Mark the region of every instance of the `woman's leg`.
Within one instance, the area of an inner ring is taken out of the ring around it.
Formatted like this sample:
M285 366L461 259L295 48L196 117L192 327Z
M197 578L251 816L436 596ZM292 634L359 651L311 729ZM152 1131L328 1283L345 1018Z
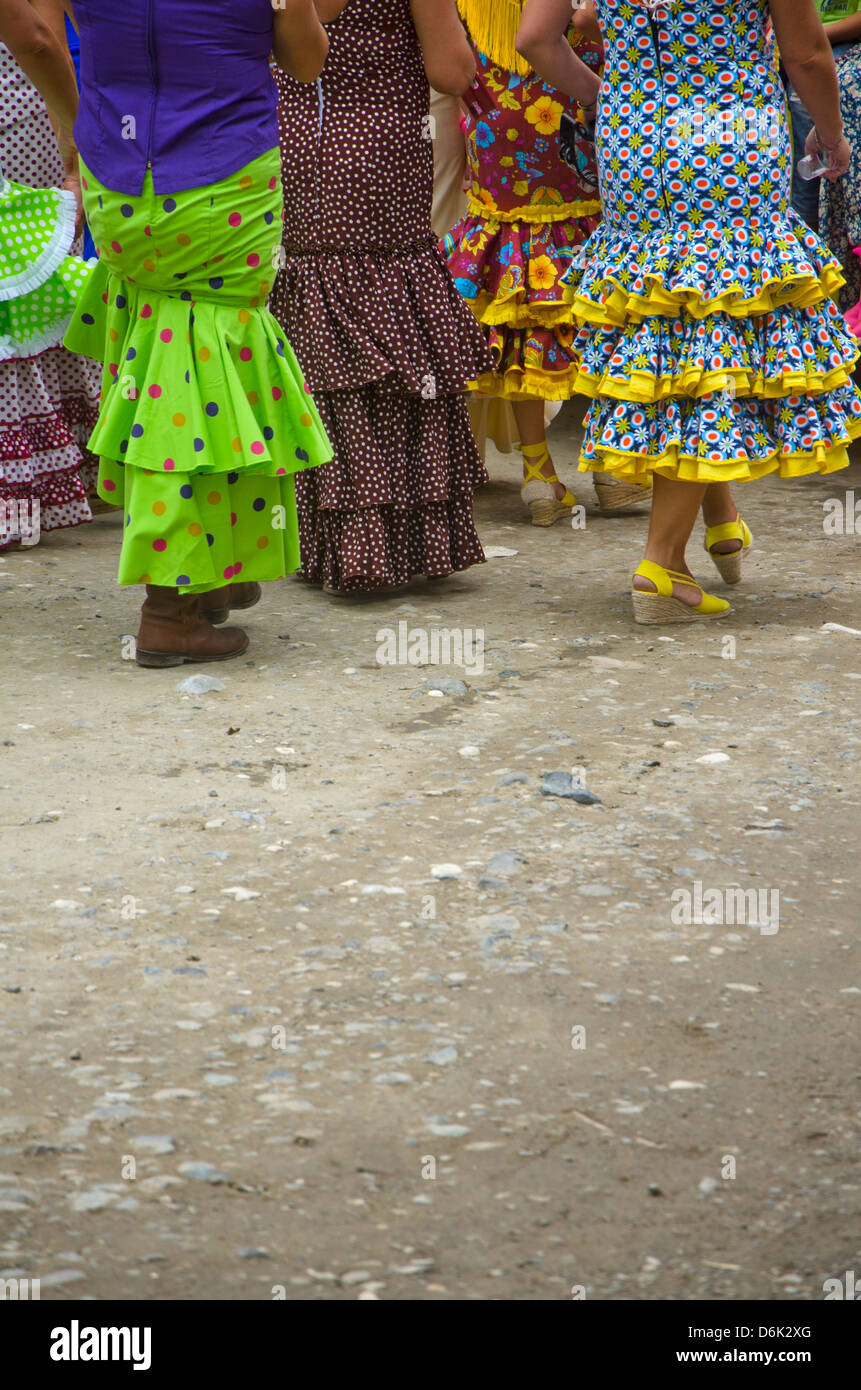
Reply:
M729 483L716 483L707 486L702 506L703 519L707 528L737 521L739 511L733 499ZM728 554L740 550L743 546L742 539L717 542L712 548L717 554Z
M546 445L545 409L543 400L516 402L513 407L520 439L521 448L532 448ZM549 480L555 477L555 467L548 450L548 456L540 470L541 475ZM566 487L557 481L554 485L555 496L560 500L565 496ZM528 476L524 464L524 477Z
M644 558L676 573L691 574L686 562L686 549L707 489L705 484L679 481L656 474L654 478L653 497L648 541ZM698 605L702 599L701 591L697 588L674 582L673 595L692 606ZM655 586L650 580L637 576L633 584L636 589L645 592L655 592Z

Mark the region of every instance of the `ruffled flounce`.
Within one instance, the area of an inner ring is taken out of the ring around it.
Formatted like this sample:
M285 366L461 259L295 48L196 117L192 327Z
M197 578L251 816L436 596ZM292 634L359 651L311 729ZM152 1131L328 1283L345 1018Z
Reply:
M72 350L104 361L102 410L89 447L96 453L131 467L178 473L217 473L229 470L272 476L289 475L331 458L331 450L314 403L291 348L272 316L263 308L239 308L209 300L195 301L161 295L112 276L101 261L85 290L64 343Z
M555 329L516 330L503 327L493 327L486 330L488 344L494 364L494 371L483 375L472 385L476 390L513 401L566 401L577 392L580 373L580 359L574 348L575 331L570 326L560 326Z
M0 367L0 502L39 502L40 531L45 532L80 525L93 519L87 493L95 480L96 462L85 446L98 415L98 368L56 347L36 357L9 360Z
M737 319L724 312L701 317L651 318L611 328L584 326L573 342L571 353L582 361L575 389L587 395L647 403L675 396L694 399L728 390L739 396L766 399L824 394L846 384L861 352L834 303L828 301L806 308L784 307L750 319Z
M6 478L0 478L0 552L22 539L22 529L16 522L13 507L23 505L27 516L38 519L39 534L90 523L93 516L80 466L80 456L76 449L54 450L38 459L38 468L27 481L13 482L14 470L10 469Z
M461 295L483 325L522 329L570 326L576 321L574 311L566 296L564 278L571 266L572 255L592 234L599 222L598 214L535 225L521 222L499 222L487 217L467 216L443 241L450 272Z
M440 577L484 561L472 514L473 493L488 480L472 435L464 399L427 401L405 396L389 384L356 392L324 394L319 399L321 412L335 449L335 461L296 479L303 578L343 591L369 591L404 584L417 575Z
M803 308L832 297L845 280L839 263L791 208L784 216L777 215L769 221L707 222L695 230L659 229L638 239L604 222L568 270L566 294L578 319L601 326L620 326L655 316L677 317L682 310L698 319L722 312L736 319L765 314L788 305Z
M0 303L29 295L47 282L68 255L73 244L77 209L74 194L58 189L35 190L3 178L0 172L0 216L4 227L3 254L0 263Z
M483 335L454 288L433 237L395 254L354 251L286 250L286 262L277 276L270 306L307 371L309 384L315 395L325 391L356 390L389 379L404 392L427 399L464 392L470 379L491 367Z
M580 461L580 471L606 471L635 484L647 484L654 473L697 483L745 481L776 472L785 478L837 471L848 464L847 450L851 440L861 435L861 398L851 381L832 392L809 396L791 395L779 400L762 400L714 394L695 398L672 398L644 405L608 398L595 400L585 420L586 439Z

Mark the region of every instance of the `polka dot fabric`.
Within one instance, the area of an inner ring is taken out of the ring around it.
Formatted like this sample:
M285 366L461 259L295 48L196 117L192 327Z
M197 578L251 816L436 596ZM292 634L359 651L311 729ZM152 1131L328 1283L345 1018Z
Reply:
M278 150L273 150L218 184L169 196L155 195L149 174L142 196L120 195L108 189L82 164L85 205L100 257L98 270L82 299L65 342L77 351L100 355L104 363L102 412L89 446L100 455L99 496L125 508L126 521L119 573L120 584L154 584L202 593L237 578L258 581L278 579L298 568L299 555L293 475L331 458L332 452L315 405L286 337L266 308L279 248L281 197Z
M36 190L17 183L0 174L0 299L0 360L31 356L60 342L73 311L75 296L81 291L91 268L69 254L74 235L76 209L73 195L58 189Z
M341 590L369 590L401 583L416 575L439 576L484 561L472 518L472 494L487 479L468 424L465 395L468 383L492 367L481 328L458 295L430 227L433 169L427 82L408 0L352 0L339 19L328 25L330 51L319 88L278 75L285 198L284 260L271 303L306 372L335 450L334 462L296 479L304 577Z
M0 503L40 501L40 528L43 533L88 522L92 516L86 493L95 484L96 462L84 447L97 418L100 371L98 365L55 346L31 356L12 355L0 363ZM56 139L43 100L6 48L0 44L0 167L9 179L32 188L52 188L62 183L64 171Z

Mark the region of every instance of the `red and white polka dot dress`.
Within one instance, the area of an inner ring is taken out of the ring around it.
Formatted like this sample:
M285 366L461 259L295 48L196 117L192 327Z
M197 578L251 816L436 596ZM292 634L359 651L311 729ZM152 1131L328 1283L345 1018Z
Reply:
M40 501L39 525L42 532L78 525L93 519L86 492L94 488L98 464L85 447L97 419L101 368L58 345L33 357L0 359L0 503ZM0 167L7 178L34 188L56 187L62 183L64 174L56 139L43 101L8 50L0 44ZM0 526L0 549L4 548L3 536L15 538Z
M304 578L341 590L370 590L401 584L416 575L441 576L484 561L472 516L473 493L487 478L471 433L465 400L466 385L491 367L482 331L455 288L430 227L433 167L428 85L408 0L351 0L340 18L327 26L331 47L321 82L309 86L278 74L285 208L285 263L277 279L271 306L299 357L336 453L333 462L296 477Z

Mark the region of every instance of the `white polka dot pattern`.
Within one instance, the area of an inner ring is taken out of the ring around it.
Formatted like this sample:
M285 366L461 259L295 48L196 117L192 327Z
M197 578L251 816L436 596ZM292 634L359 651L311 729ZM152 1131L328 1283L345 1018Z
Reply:
M437 247L430 223L433 172L428 86L408 0L351 0L340 19L329 25L330 50L321 83L315 87L279 78L285 212L284 261L271 302L303 366L335 450L335 460L296 480L304 576L341 589L370 589L404 582L416 574L443 575L484 560L472 518L472 494L487 479L469 427L464 394L468 382L489 369L490 361L481 327L459 296Z

